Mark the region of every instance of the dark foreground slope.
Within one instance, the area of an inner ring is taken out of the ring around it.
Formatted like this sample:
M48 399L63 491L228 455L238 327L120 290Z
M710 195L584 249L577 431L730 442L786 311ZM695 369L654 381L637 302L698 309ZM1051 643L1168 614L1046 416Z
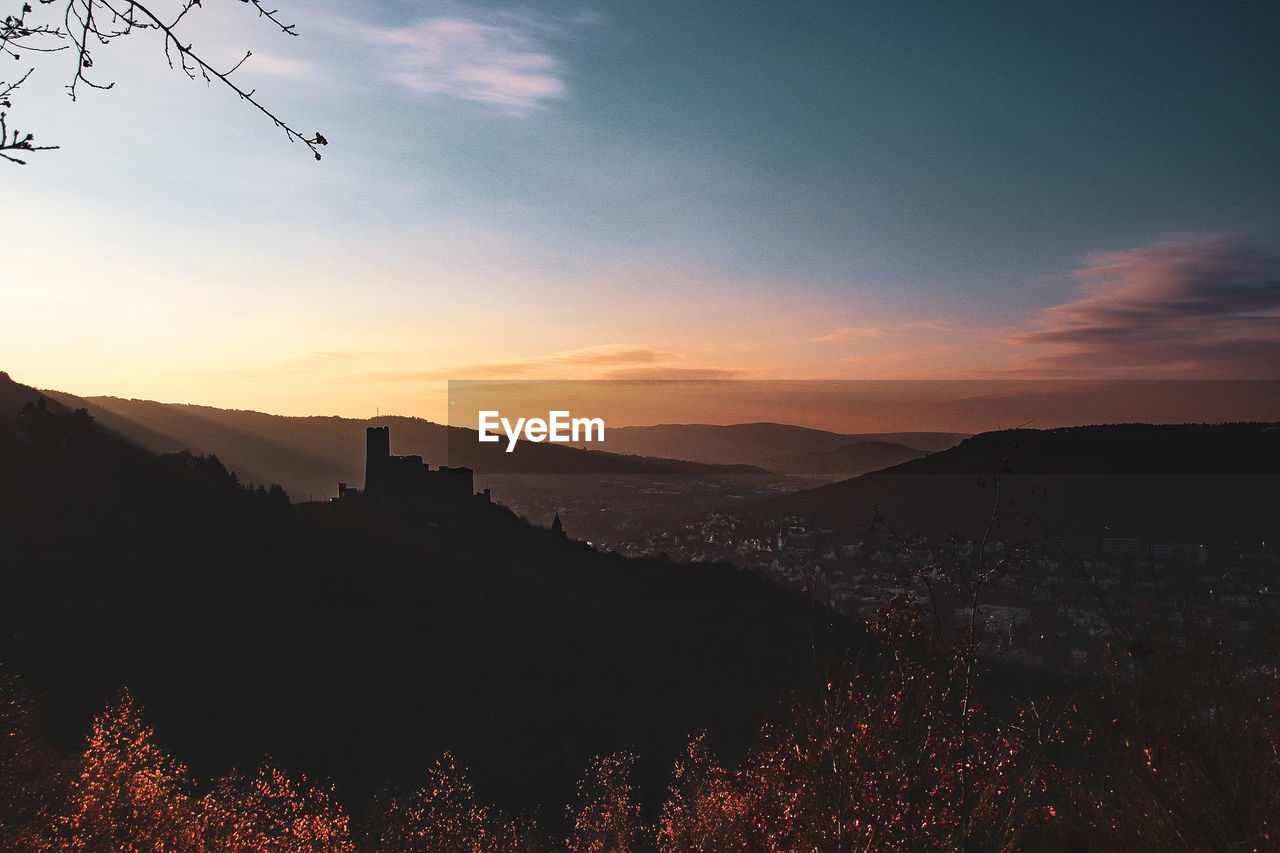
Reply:
M500 507L482 504L426 515L351 504L289 505L280 492L242 489L216 460L181 454L159 458L99 433L86 415L29 409L20 417L0 419L0 538L5 545L0 570L0 662L47 697L51 737L68 748L77 747L90 719L125 685L143 702L162 742L206 778L234 766L247 770L269 753L277 764L335 780L343 797L357 803L385 784L413 784L446 748L469 767L483 794L515 809L565 801L590 756L631 747L640 753L640 783L658 794L673 759L690 734L705 728L726 758L743 752L751 736L754 714L774 715L789 690L811 684L812 620L807 606L748 576L720 567L689 568L606 557L522 523Z

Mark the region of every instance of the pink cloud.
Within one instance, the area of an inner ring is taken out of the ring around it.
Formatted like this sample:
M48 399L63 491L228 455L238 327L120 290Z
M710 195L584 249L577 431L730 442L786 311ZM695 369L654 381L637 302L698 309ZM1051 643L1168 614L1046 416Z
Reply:
M1081 282L1082 297L1041 311L1027 329L1010 337L1011 342L1041 349L1027 360L1026 367L1056 373L1072 373L1237 378L1280 375L1280 253L1271 247L1213 235L1168 242L1091 257L1073 276Z
M927 320L893 324L883 326L843 327L827 334L811 338L809 342L827 342L847 340L858 338L881 337L888 335L894 335L914 331L941 331L954 329L955 325L949 321L941 320Z
M499 25L458 18L434 18L404 28L366 30L368 37L385 49L393 68L392 79L411 91L482 103L512 114L523 115L545 105L546 101L563 96L566 90L559 61L537 44L528 28L510 23Z

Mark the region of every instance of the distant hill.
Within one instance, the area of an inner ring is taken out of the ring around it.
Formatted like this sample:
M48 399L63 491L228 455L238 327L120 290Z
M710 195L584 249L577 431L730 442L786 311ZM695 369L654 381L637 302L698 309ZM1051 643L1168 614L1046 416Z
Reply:
M514 453L506 454L502 444L479 444L473 431L408 417L386 417L364 420L330 417L290 417L247 411L109 397L80 398L60 391L27 392L46 395L67 408L86 408L103 428L154 453L186 451L215 455L246 483L280 483L295 501L319 500L335 494L337 482L362 485L366 426L389 425L393 454L421 456L429 463L472 467L479 474L672 474L729 475L765 472L749 465L720 466L675 458L665 459L624 455L558 445L522 442Z
M767 462L798 454L835 454L843 447L868 442L880 442L904 445L917 451L932 452L952 447L968 435L963 433L915 432L859 434L843 434L779 423L752 423L735 425L675 424L606 428L604 446L613 452L655 456L718 464L748 463L770 468Z
M365 420L332 417L289 417L249 411L111 397L80 397L61 391L38 391L9 381L0 385L0 412L14 412L22 401L42 394L67 409L86 408L101 427L154 453L187 451L215 455L246 483L280 483L295 501L322 499L335 494L338 481L358 486L363 482L364 428L371 425L390 425L393 454L421 456L429 463L471 466L479 474L612 474L729 476L766 473L847 476L880 468L956 444L965 434L922 432L855 435L770 423L730 425L672 425L607 429L604 445L580 444L576 446L521 443L514 454L505 454L503 444L479 444L474 431L413 418L391 416ZM7 406L6 393L16 402Z
M8 373L0 371L0 415L14 415L27 403L37 403L44 393L36 389L23 385L12 380ZM67 411L66 407L62 404L48 398L48 405L56 411Z
M1106 474L1111 475L1280 474L1280 424L1262 423L1234 424L1116 424L1069 427L1045 430L1019 429L988 432L966 439L951 450L897 466L894 470L905 473L981 473L996 470L1014 474Z
M997 480L1000 485L1000 536L1036 535L1044 525L1056 536L1147 535L1180 541L1213 538L1221 542L1259 540L1280 535L1280 517L1275 512L1275 495L1280 493L1280 424L1156 425L1129 424L1044 430L1013 430L984 433L965 440L956 447L863 476L766 500L752 507L753 514L764 516L804 515L856 534L864 532L877 513L899 530L979 535L992 515Z
M291 505L277 492L244 488L216 461L183 453L159 458L99 430L84 415L32 407L18 417L0 415L0 531L0 662L42 697L55 745L79 749L91 718L126 685L143 704L161 742L203 777L252 767L268 753L275 764L336 782L342 799L358 804L386 784L416 786L443 751L452 750L483 794L514 810L567 802L590 757L635 748L642 788L659 795L689 735L708 730L714 750L731 760L752 742L755 715L781 715L789 692L815 685L814 618L806 601L723 564L692 567L609 556L520 521L504 508L477 500L432 514L355 502Z
M927 455L923 451L901 444L882 441L863 441L841 446L833 451L812 451L768 457L762 460L763 467L775 472L791 474L853 476L884 468Z

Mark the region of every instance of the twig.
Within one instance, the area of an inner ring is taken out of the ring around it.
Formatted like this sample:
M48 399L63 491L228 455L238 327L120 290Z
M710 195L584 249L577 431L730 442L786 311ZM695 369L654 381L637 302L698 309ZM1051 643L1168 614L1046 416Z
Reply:
M0 20L0 54L20 59L19 49L47 53L74 48L76 67L67 89L72 100L76 100L80 84L103 90L113 88L114 82L99 82L91 78L89 70L94 67L92 48L139 30L158 30L162 35L165 56L171 68L178 68L193 80L199 78L211 83L216 79L264 115L292 141L300 141L320 160L319 146L327 145L327 140L319 131L309 136L284 121L259 100L254 89L244 89L230 77L253 55L249 50L228 70L217 70L197 52L193 44L182 40L177 28L194 8L202 5L202 0L185 0L173 20L166 20L146 5L132 0L37 0L43 5L65 2L61 26L28 26L25 15L32 10L30 3L24 3L21 14ZM280 20L278 10L264 6L261 0L242 0L285 35L297 36L295 25ZM7 132L0 142L0 150L49 150L59 146L34 146L30 134L20 138L15 131L11 139ZM0 107L12 106L9 97L34 72L34 67L13 84L0 83ZM12 156L0 155L14 163L25 162ZM42 41L67 42L50 46Z
M22 137L17 129L12 132L12 140L10 137L6 122L6 116L5 112L0 112L0 157L11 162L21 165L26 165L26 161L4 152L11 151L35 151L55 149L59 146L38 146L33 144L33 134L29 133ZM10 91L19 84L12 84L0 94L0 100Z

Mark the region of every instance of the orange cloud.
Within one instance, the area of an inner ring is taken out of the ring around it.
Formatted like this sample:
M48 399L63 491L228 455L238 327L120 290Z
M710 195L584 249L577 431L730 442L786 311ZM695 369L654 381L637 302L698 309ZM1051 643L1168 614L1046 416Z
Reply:
M438 369L370 372L348 376L349 381L362 382L391 382L436 381L452 379L504 379L601 378L612 373L611 369L623 369L640 365L655 366L679 360L675 353L641 347L621 346L601 346L557 353L549 356L490 363L478 363Z
M828 342L870 337L880 337L888 335L895 335L913 331L938 331L954 329L955 325L949 321L941 320L928 320L878 326L864 327L843 327L827 334L811 338L810 342Z
M729 369L664 367L657 367L617 369L608 371L603 378L611 380L718 380L739 379L744 375L742 371Z

